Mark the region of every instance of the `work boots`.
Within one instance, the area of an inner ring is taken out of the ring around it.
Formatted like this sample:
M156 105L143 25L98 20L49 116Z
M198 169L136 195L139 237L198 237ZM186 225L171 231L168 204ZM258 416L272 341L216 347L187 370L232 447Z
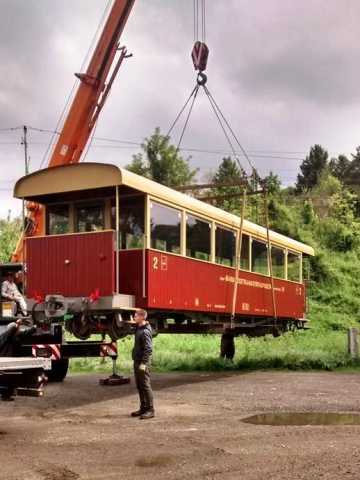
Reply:
M140 407L140 409L131 413L131 417L139 417L145 413L146 411L146 409L142 407Z
M150 419L155 417L155 413L154 409L149 409L140 415L140 419Z

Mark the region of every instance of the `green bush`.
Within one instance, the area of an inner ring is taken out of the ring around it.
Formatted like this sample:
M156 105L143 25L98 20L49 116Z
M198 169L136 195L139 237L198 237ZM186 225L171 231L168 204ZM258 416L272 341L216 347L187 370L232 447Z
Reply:
M339 252L347 252L353 250L359 246L359 236L357 230L333 218L329 218L319 223L318 228L321 243L327 248Z

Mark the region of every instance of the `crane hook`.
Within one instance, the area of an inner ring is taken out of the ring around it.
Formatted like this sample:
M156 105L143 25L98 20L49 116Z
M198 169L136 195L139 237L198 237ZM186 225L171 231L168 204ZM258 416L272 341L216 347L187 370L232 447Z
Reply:
M207 76L206 74L202 72L198 72L197 78L196 80L198 85L200 86L204 86L206 84L207 80Z

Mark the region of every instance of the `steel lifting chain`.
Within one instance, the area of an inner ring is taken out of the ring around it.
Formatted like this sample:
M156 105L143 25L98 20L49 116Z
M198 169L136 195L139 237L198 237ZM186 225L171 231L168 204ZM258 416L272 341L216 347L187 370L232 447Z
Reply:
M274 278L273 274L272 255L271 251L270 232L269 218L268 205L268 195L267 186L265 185L263 186L264 192L264 212L266 225L267 241L267 256L268 266L270 277L271 288L272 300L273 313L275 328L277 328L277 308L275 292Z
M239 278L239 273L241 266L241 256L243 236L244 219L246 206L247 192L246 188L244 188L243 193L240 224L240 229L237 236L236 249L235 248L236 256L235 273L233 293L232 300L232 305L230 321L231 321L231 328L234 328L234 323L236 312L237 294L238 290Z

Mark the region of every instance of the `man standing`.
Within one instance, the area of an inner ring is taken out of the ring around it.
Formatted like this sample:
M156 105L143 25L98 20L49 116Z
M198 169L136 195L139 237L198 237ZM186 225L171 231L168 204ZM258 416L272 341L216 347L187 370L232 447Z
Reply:
M136 325L135 339L134 346L132 353L132 357L134 362L134 371L136 386L138 390L140 401L140 408L131 414L132 417L140 417L140 419L149 419L154 417L155 415L153 403L153 395L150 378L150 367L152 352L152 332L151 327L147 319L147 311L140 309L136 311L134 318Z
M2 283L1 290L1 295L5 300L15 301L19 308L23 316L27 316L27 306L25 300L14 281L14 276L10 271L6 276L6 280Z

